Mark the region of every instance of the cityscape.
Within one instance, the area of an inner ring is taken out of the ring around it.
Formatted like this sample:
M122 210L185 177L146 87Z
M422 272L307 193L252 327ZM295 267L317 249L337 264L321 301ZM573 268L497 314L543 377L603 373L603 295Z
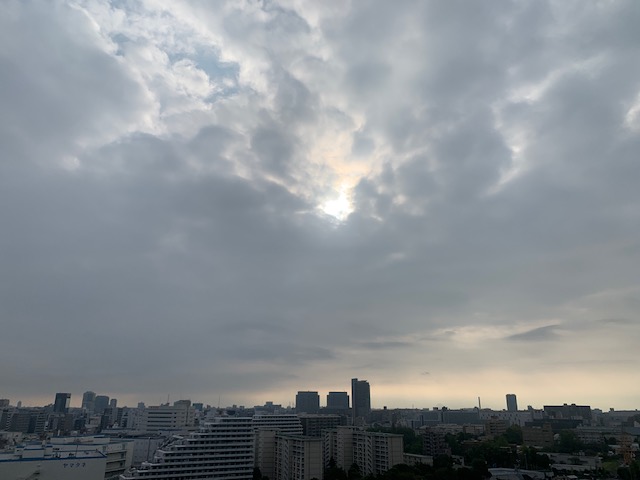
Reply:
M569 404L519 407L516 393L506 393L504 409L482 408L480 397L477 406L455 410L444 407L400 409L393 408L371 409L371 399L375 391L367 380L352 378L350 391L330 391L322 395L317 391L297 391L294 407L269 402L254 406L214 406L185 399L159 405L118 406L118 399L91 391L83 392L81 407L70 407L72 393L56 393L52 404L40 408L11 405L10 399L0 399L0 479L84 480L191 479L285 480L382 479L484 479L513 480L562 478L567 479L612 479L635 480L639 473L640 410L604 410L586 405Z

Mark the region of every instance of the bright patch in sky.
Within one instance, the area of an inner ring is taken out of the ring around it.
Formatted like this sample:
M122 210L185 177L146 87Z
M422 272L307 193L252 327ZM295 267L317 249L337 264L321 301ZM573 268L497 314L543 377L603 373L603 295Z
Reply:
M321 210L328 215L340 220L345 220L353 210L353 206L349 195L345 187L342 187L339 192L338 196L324 202L320 207Z

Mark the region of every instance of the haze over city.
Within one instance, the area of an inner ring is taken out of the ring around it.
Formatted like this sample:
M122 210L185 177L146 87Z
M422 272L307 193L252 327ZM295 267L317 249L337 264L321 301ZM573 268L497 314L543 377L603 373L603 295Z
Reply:
M7 0L0 5L0 396L29 405L51 404L53 392L71 392L74 404L87 389L110 394L124 406L187 398L214 405L292 403L298 390L346 391L353 376L370 381L372 407L472 407L480 396L484 407L504 408L504 394L516 391L521 407L572 402L607 409L638 409L638 341L640 337L640 7L636 1L305 1Z

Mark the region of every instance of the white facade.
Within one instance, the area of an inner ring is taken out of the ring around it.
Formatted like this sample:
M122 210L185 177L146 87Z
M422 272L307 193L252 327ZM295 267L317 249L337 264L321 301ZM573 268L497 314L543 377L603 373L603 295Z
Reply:
M297 414L274 414L272 415L266 414L256 415L253 418L252 423L255 430L263 429L276 430L282 433L294 435L302 435L303 429L300 419Z
M142 410L136 425L136 430L147 432L151 432L165 430L183 430L194 426L195 410L189 404L176 402L174 406L165 405L148 407Z
M179 478L183 480L191 480L207 478L242 480L251 480L254 466L254 433L251 417L233 417L218 416L205 423L198 432L193 432L187 435L177 435L170 439L156 451L152 462L145 462L137 469L132 469L127 474L120 476L122 480L146 479L165 480Z
M355 427L348 427L342 426L332 430L324 431L324 465L328 464L330 458L334 459L338 467L348 470L353 463L359 465L362 476L382 474L397 464L403 463L403 436L399 435L368 431Z
M54 452L53 447L49 445L36 444L18 447L11 453L0 453L0 478L10 480L34 479L43 480L104 480L107 456L94 450L60 451Z
M275 438L275 473L274 477L268 477L277 480L302 480L321 479L323 476L323 470L322 439L318 437L311 437L277 434Z

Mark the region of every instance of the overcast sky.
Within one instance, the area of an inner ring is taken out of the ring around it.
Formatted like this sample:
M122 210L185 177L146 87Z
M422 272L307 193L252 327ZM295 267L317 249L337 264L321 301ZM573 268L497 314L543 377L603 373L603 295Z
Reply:
M55 392L72 392L75 406L86 389L119 398L121 405L186 398L211 404L291 403L300 390L339 390L350 390L351 377L370 380L373 407L474 406L480 396L485 407L505 408L504 394L516 392L520 406L571 402L623 409L640 407L638 364L640 318L640 3L635 0L374 1L148 0L3 0L0 7L0 396L30 404L51 403Z

